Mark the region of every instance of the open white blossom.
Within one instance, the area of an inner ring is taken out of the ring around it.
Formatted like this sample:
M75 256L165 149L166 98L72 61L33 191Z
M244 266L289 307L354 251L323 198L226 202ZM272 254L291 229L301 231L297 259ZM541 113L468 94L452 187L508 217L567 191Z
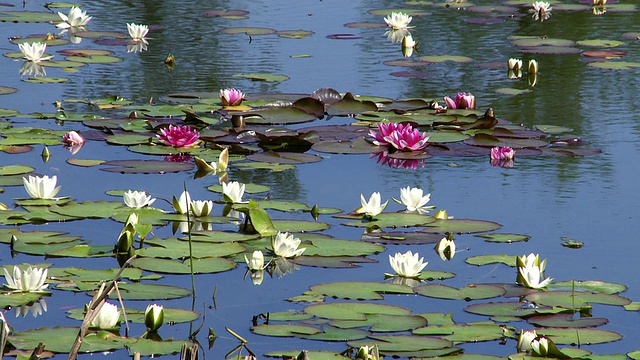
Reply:
M40 177L29 175L28 178L23 178L23 182L25 189L31 198L38 199L53 199L57 194L60 190L61 186L56 187L57 181L57 176L50 177L45 175L45 176Z
M43 61L49 60L53 58L53 56L43 56L46 50L47 44L39 42L27 43L26 42L18 44L20 50L23 55L23 58L28 61L36 63Z
M421 271L427 266L428 262L424 262L424 258L420 258L418 253L413 254L412 251L408 251L403 254L399 252L393 256L389 255L390 264L394 271L399 275L403 277L413 278L418 277Z
M57 24L56 27L60 29L64 29L77 28L82 27L87 25L92 18L91 16L87 16L86 12L81 10L79 7L74 6L70 10L68 16L58 11L58 15L63 22Z
M5 286L10 289L17 292L42 292L48 288L48 284L44 284L47 278L48 269L44 268L33 268L29 265L25 270L21 270L18 266L14 266L13 271L13 277L6 268L4 268L5 278L7 284Z
M91 327L103 329L110 329L116 327L119 321L120 317L120 313L119 309L117 305L105 302L101 308L98 312L96 316L91 322Z
M127 190L124 194L123 199L124 197L124 202L129 208L139 209L145 206L150 206L156 199L149 196L143 191L137 191Z
M245 191L245 184L242 184L236 181L225 183L222 184L223 197L226 202L231 203L242 203L242 198Z
M419 188L411 188L408 186L405 188L401 188L400 193L401 191L400 201L394 198L393 200L398 203L406 206L406 210L410 212L417 212L420 214L424 214L428 213L428 209L433 208L433 206L426 207L425 205L429 202L430 198L430 194L423 195L423 190Z
M197 200L196 201L192 201L190 205L192 213L197 217L208 216L213 208L214 204L213 205L213 201L209 201Z
M393 12L384 18L385 23L390 27L397 30L402 29L407 29L409 24L412 20L412 17L405 13L399 12Z
M134 41L146 41L145 36L148 34L149 30L147 25L131 23L127 23L127 27L129 35Z
M301 242L301 240L291 235L287 232L283 233L279 231L276 236L272 238L272 243L271 241L272 248L275 254L284 258L291 258L299 256L307 249L305 248L298 248Z
M363 194L361 194L361 207L354 211L359 214L364 214L368 216L374 217L382 213L388 204L388 200L383 204L381 204L381 196L379 192L374 192L370 197L368 201L365 199Z

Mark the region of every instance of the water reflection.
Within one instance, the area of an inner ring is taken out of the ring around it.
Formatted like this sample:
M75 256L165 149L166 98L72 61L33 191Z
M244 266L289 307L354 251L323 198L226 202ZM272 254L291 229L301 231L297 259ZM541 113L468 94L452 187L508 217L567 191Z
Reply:
M31 76L36 77L40 76L42 77L46 77L46 72L45 67L41 65L38 63L30 61L25 61L22 65L19 71L21 76Z
M36 302L24 305L14 307L15 315L17 317L26 317L29 313L35 318L44 313L48 311L47 304L43 297Z

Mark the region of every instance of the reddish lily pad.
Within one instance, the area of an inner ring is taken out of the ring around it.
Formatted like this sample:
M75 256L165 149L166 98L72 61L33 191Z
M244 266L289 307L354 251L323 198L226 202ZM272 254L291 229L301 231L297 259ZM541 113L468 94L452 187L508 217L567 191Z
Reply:
M377 105L373 101L367 100L357 100L351 92L347 92L341 100L330 105L327 109L327 113L332 116L346 116L350 115L359 114L369 111L377 111L378 109Z
M361 36L357 36L353 34L350 34L341 33L337 34L331 34L326 36L326 38L338 40L354 40L360 39L364 38Z
M292 106L287 106L285 107L280 107L266 108L240 113L243 116L246 123L251 125L262 124L294 124L308 122L315 120L317 115L311 114L300 108Z
M582 51L577 48L566 46L539 46L535 47L521 47L520 50L521 52L529 54L552 54L561 55L574 54L578 54Z
M577 45L591 47L602 47L606 48L617 47L623 45L625 45L625 43L620 41L615 40L597 39L591 39L587 40L582 40L577 42Z
M629 70L640 67L640 62L615 61L604 61L600 62L593 62L586 65L593 68L615 70Z
M383 28L387 27L387 25L383 23L377 22L353 22L351 23L347 23L343 25L344 27L351 28L369 28L374 29L379 28Z
M387 150L387 147L373 145L362 138L358 138L351 142L349 141L321 141L314 144L311 148L315 151L334 154L367 154L381 152Z
M582 53L582 56L594 58L596 58L613 59L620 58L626 55L626 51L600 50L602 51L586 51Z
M190 170L194 168L194 164L190 163L149 160L117 160L115 161L108 161L103 163L103 165L114 166L107 168L101 168L101 170L111 172L116 172L124 174L163 174L169 172L178 172Z
M424 61L416 61L409 59L397 59L393 60L388 60L383 62L384 65L392 66L405 67L423 67L428 65L431 63Z
M563 39L545 37L531 36L511 36L512 44L516 46L523 47L549 46L560 47L569 47L575 45L575 41Z

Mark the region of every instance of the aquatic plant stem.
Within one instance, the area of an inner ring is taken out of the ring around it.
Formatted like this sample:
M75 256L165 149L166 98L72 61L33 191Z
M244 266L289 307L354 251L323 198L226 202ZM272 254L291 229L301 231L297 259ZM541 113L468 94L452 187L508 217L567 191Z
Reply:
M191 205L189 203L186 211L187 219L188 232L189 256L190 271L192 287L192 294L193 302L192 307L196 306L195 305L196 292L195 281L193 261L192 240L191 232L192 226L190 214L190 209ZM184 191L187 192L187 186L185 181L184 184Z

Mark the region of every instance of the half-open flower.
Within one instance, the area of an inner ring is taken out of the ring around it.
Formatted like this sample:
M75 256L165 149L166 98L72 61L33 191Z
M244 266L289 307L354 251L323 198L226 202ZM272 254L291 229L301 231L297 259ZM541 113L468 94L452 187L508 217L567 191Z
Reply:
M264 256L262 252L263 251L257 250L252 253L252 254L250 258L249 259L245 253L244 255L245 261L250 271L259 271L263 270L264 266Z
M228 203L243 203L242 198L245 191L245 184L240 183L236 181L226 183L222 183L223 199Z
M518 272L522 279L522 285L534 289L541 289L545 287L550 284L553 280L552 278L548 277L542 281L541 280L543 274L539 267L535 266L530 267L518 267Z
M537 21L538 20L542 21L546 20L551 16L551 12L552 8L550 3L549 2L541 1L536 1L532 3L532 6L534 10L534 14L532 16L533 19Z
M196 200L191 202L190 205L191 210L195 217L199 217L208 216L213 208L213 201Z
M513 160L514 156L515 156L515 152L512 148L507 146L502 146L504 147L493 147L490 152L490 156L491 160Z
M521 60L523 59L511 58L510 58L508 62L508 69L511 70L518 70L522 68L523 61Z
M75 154L81 149L85 142L85 140L80 134L75 131L71 131L66 133L63 137L63 143L65 148L69 150L73 154Z
M457 93L455 100L451 99L449 96L445 96L444 99L449 109L476 109L476 102L475 97L470 93L463 92L461 93Z
M393 198L396 203L406 206L406 211L413 212L417 212L420 214L424 214L428 213L428 209L433 208L433 206L426 207L425 205L429 202L430 198L430 194L423 195L423 190L419 188L411 188L408 186L405 188L400 188L400 200Z
M117 305L105 302L98 312L95 318L91 322L91 327L103 329L111 329L116 327L119 322L120 317L120 313L119 309Z
M365 199L363 194L361 194L361 207L354 211L358 214L364 214L367 216L374 217L382 213L388 204L389 200L387 200L383 205L381 202L381 196L379 192L373 192L368 201Z
M123 195L124 203L130 208L139 209L145 206L150 206L156 199L148 195L143 191L138 191L126 190Z
M21 270L18 266L14 266L13 271L13 277L6 268L4 268L5 278L7 284L5 286L13 291L20 292L43 292L48 288L48 284L45 284L47 277L48 269L44 268L33 268L29 265L25 270Z
M169 146L178 147L183 147L190 146L196 144L200 136L199 132L187 125L178 125L180 126L169 125L168 127L161 129L159 134L156 135L159 140L164 144Z
M443 261L450 260L455 256L456 247L455 242L453 238L449 239L447 237L443 237L436 245L435 250L440 257Z
M301 240L291 235L287 232L283 233L279 231L276 236L272 238L271 245L273 250L276 255L285 258L291 258L299 256L307 249L305 248L298 248L301 242Z
M20 50L23 55L23 58L27 61L38 63L42 61L50 60L54 56L43 56L46 50L47 44L38 42L29 43L25 43L27 42L18 44Z
M141 41L146 42L145 38L149 31L149 29L147 25L131 23L127 23L127 29L130 37L131 37L133 41Z
M394 148L400 151L420 151L427 147L429 138L425 132L421 133L418 129L413 129L410 123L402 127L402 123L395 132L394 130L390 135L386 137L387 142Z
M38 199L53 199L57 194L61 188L61 186L56 187L57 181L57 176L50 177L45 175L41 177L29 175L28 178L23 178L23 182L25 189L31 198Z
M421 271L427 266L428 262L423 262L424 258L418 258L419 254L417 253L413 254L410 250L403 254L399 252L393 256L389 255L390 264L394 271L399 275L403 277L412 278L418 277Z
M60 29L64 29L77 28L82 27L87 25L92 18L91 16L87 16L86 12L81 10L78 6L73 6L70 10L68 16L58 11L58 15L63 22L57 24L56 27Z
M397 30L402 29L407 29L409 24L412 20L412 17L405 13L399 12L393 12L384 18L385 23L390 27Z
M189 210L189 205L192 201L189 192L185 190L186 191L183 191L179 198L175 198L175 194L172 199L172 204L174 208L175 211L181 214L186 214Z
M245 94L241 91L237 89L233 88L229 88L225 89L221 89L219 93L220 98L223 106L237 106L241 104L245 97Z
M160 305L155 304L151 305L148 305L145 311L145 324L149 332L155 332L161 327L164 322L164 308Z
M521 330L518 338L517 347L518 352L527 352L532 350L531 342L538 336L536 332L536 330Z
M537 74L538 72L538 64L536 60L534 59L530 59L528 65L528 73L531 74Z

